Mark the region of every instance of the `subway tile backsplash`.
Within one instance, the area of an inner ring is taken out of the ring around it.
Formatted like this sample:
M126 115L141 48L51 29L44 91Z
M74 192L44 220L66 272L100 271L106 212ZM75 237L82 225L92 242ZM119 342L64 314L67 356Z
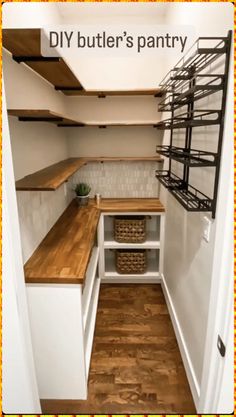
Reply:
M88 183L92 187L90 195L92 196L97 193L101 194L105 198L124 198L128 197L133 198L145 198L158 197L159 193L159 188L157 179L155 177L155 171L158 167L157 162L105 162L103 163L89 163L78 171L73 177L73 183L82 182Z
M57 191L17 191L17 198L19 221L21 233L21 237L23 257L23 261L26 262L62 213L70 202L72 198L71 188L72 188L71 184L69 181L66 185L66 192L63 184Z
M78 171L70 180L55 191L17 191L17 198L19 219L21 234L23 257L23 261L26 262L51 228L68 205L74 196L73 189L76 182L86 182L92 187L90 195L92 197L97 193L101 194L103 198L145 198L158 197L159 193L158 181L155 177L155 171L158 167L157 162L105 162L103 163L89 163Z

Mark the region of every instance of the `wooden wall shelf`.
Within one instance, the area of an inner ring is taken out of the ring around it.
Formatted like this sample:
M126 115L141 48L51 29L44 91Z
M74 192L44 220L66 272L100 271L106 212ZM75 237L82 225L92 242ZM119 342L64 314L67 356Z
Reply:
M41 28L31 29L18 28L20 29L3 29L2 36L3 47L12 53L13 59L18 63L23 62L41 76L52 84L56 90L62 91L66 96L96 96L99 98L104 98L107 96L125 96L148 95L157 97L161 97L163 93L162 89L159 88L142 90L118 91L86 91L80 82L70 69L62 57L43 57L41 53L40 39L41 33Z
M66 181L78 170L83 166L90 162L107 162L132 161L136 162L141 161L158 162L162 162L163 160L159 155L152 157L94 157L72 158L65 160L59 162L16 181L16 190L21 191L55 191L59 187Z
M155 122L112 122L98 123L77 121L63 116L63 115L57 113L46 109L36 109L32 110L26 109L8 109L8 115L18 117L18 121L39 122L50 122L55 124L59 127L96 127L100 128L113 127L131 126L135 127L135 126L157 127L159 123Z
M16 182L16 190L35 191L35 190L42 191L54 191L61 185L79 169L85 163L79 158L69 158L69 159L61 161L46 168L36 172L21 179Z
M83 87L62 58L46 58L41 55L40 38L41 29L3 29L3 47L13 54L13 59L20 63L23 62L56 87L76 88L83 91Z
M56 90L58 90L62 91L65 95L70 96L90 96L101 98L105 98L108 96L147 96L162 97L163 95L163 91L159 88L154 89L134 90L122 90L112 91L108 90L104 91L92 90L89 91L84 89L83 90L79 89L60 88L56 88Z
M55 112L48 110L36 109L32 110L24 109L11 109L9 110L8 111L8 115L18 117L19 122L20 121L37 122L50 122L62 127L65 125L66 126L70 125L71 126L84 126L84 123L67 118Z

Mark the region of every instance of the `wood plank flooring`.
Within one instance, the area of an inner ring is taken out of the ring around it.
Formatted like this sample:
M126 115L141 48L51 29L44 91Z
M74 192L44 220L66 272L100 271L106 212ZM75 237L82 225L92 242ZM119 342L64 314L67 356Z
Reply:
M101 286L89 381L89 393L87 401L51 400L42 400L43 413L56 414L151 414L192 414L196 413L174 332L160 285L146 284L137 284L111 285L107 284Z

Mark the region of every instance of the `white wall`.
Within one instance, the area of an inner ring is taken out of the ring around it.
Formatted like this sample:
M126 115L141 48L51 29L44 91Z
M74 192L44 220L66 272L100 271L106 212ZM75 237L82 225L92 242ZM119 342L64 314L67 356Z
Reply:
M3 356L2 381L2 406L3 412L7 414L24 413L36 414L41 412L34 365L29 325L24 280L23 265L21 253L20 235L16 199L14 188L14 178L10 139L7 117L4 86L3 87L3 163L3 255L2 290L3 311L2 324L3 328L2 337L2 352Z
M156 55L148 56L127 56L125 58L115 56L110 53L101 60L99 57L84 57L78 61L78 56L70 58L70 63L74 72L78 77L84 87L89 90L113 90L122 89L127 90L144 88L157 88L159 82L165 74L165 60ZM108 25L112 27L119 24L124 30L131 25L135 25L138 31L139 25L149 24L156 25L165 22L166 5L162 3L154 3L150 4L144 3L122 3L116 4L112 2L105 2L97 4L94 2L89 3L71 2L66 3L58 3L58 8L64 24L85 25L94 25L95 29L99 24L101 28Z
M156 145L161 142L163 135L162 131L158 131L152 127L108 127L105 129L100 129L96 127L73 128L67 129L69 150L69 156L151 156L155 155L156 149ZM155 123L160 119L160 115L157 111L157 106L160 99L152 97L142 97L107 97L103 99L99 99L95 97L75 98L66 98L66 107L71 116L77 119L87 122L97 122L101 123L110 122L146 122Z
M215 222L213 221L209 244L202 239L204 214L198 213L187 213L172 196L161 186L161 197L167 208L165 259L164 274L165 280L176 316L182 333L182 340L184 341L189 359L190 372L195 380L195 400L198 400L202 375L207 323L212 279L217 279L216 275L212 278L212 267L215 239L215 225L220 214L218 211ZM172 24L188 22L196 27L197 36L226 36L228 30L233 28L233 7L231 3L172 3L168 15L168 22ZM194 138L195 148L206 149L210 147L214 148L218 133L217 128L208 127L195 130ZM209 170L199 169L191 174L191 179L194 185L211 196L211 186L213 175ZM230 154L224 150L222 156L221 175L227 176L228 164L231 164ZM219 96L215 96L197 104L207 106L219 106ZM232 124L226 124L224 136L225 140L232 137ZM168 134L165 134L164 142L168 142ZM228 105L232 105L231 99L228 97ZM181 141L181 134L179 133L179 141ZM218 195L219 200L222 195Z
M68 150L65 130L49 123L25 122L19 122L16 117L11 116L9 119L11 143L13 155L14 171L15 179L17 180L36 171L44 168L68 157ZM28 259L68 204L71 198L71 193L65 194L63 185L55 192L35 192L17 191L17 197L23 254L23 258L24 262ZM3 53L3 73L6 86L7 109L47 109L64 114L65 108L62 95L57 93L51 85L23 64L18 64L13 61L10 54L5 51Z

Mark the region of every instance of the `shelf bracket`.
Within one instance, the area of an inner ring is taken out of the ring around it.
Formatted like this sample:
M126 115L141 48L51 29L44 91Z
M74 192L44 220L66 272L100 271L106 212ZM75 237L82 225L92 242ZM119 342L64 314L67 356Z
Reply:
M12 58L18 63L25 62L59 62L61 58L57 57L52 57L34 56L14 56L13 54Z
M58 92L58 90L63 91L85 91L83 87L81 86L76 87L72 86L71 87L69 86L56 86L54 87Z
M22 116L18 117L19 122L20 121L31 122L63 122L63 118L55 117L49 117L51 118L43 117L33 117Z

